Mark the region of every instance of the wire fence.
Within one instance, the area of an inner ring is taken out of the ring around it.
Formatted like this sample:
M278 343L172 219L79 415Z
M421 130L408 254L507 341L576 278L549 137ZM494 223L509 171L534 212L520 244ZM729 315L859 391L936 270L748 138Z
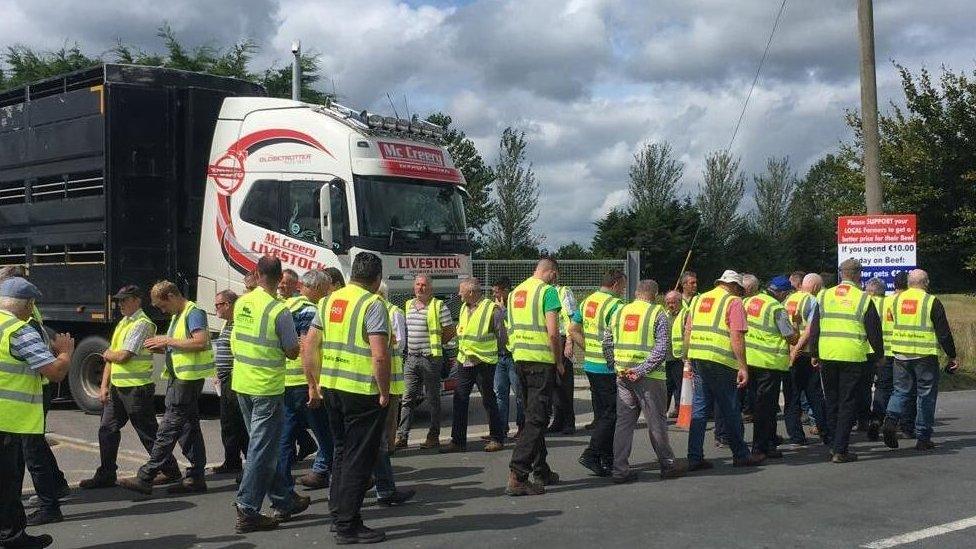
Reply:
M610 270L621 270L631 279L628 260L559 260L559 284L570 287L579 302L600 287L604 274ZM498 279L506 276L514 287L533 274L537 260L473 260L472 265L472 273L481 283L483 290L487 292Z

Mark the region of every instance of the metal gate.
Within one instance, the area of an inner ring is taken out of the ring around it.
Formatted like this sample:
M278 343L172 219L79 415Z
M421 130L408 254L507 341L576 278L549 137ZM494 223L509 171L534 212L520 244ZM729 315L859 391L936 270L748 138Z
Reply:
M570 287L579 302L600 287L604 274L613 269L623 270L628 280L630 298L640 272L638 252L630 252L627 259L615 260L559 260L559 284ZM479 279L485 292L489 291L492 284L501 277L508 277L514 287L533 274L537 260L472 260L472 274Z

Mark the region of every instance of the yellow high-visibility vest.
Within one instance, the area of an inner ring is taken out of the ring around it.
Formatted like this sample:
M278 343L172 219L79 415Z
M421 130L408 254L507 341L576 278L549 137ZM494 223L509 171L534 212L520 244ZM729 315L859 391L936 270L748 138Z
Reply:
M789 295L783 304L786 310L789 319L793 323L793 318L798 311L800 314L800 321L795 326L798 332L802 332L805 328L807 324L807 320L805 312L807 310L809 302L816 299L813 295L804 291L800 290L794 292Z
M892 344L894 324L894 317L892 307L896 296L884 297L883 303L883 307L879 314L881 314L884 353L885 357L893 357Z
M373 375L372 364L372 354L369 342L364 333L364 323L367 310L380 297L355 284L350 284L334 292L319 303L319 316L323 328L321 348L322 366L320 381L322 387L356 394L379 395L379 387Z
M569 287L565 286L558 286L557 291L561 306L559 317L560 323L559 321L560 334L567 337L569 328L571 321L568 308L565 306L566 298L571 291Z
M892 307L893 321L892 352L895 354L913 356L938 356L938 343L937 336L931 321L931 313L934 300L933 296L921 289L915 288L909 288L895 297Z
M684 333L684 328L686 321L688 312L688 308L682 304L682 308L672 320L670 333L671 337L671 348L673 357L680 360L682 357L684 345L683 337Z
M432 357L439 357L443 355L442 334L441 311L442 301L433 296L427 305L426 314L426 322L431 354ZM406 313L412 312L417 312L414 306L415 299L411 298L405 304Z
M152 353L145 348L141 348L124 363L112 363L110 371L110 381L113 386L120 387L132 387L146 385L152 383L153 365ZM124 317L120 320L113 333L110 344L109 349L113 351L121 351L125 341L131 331L141 324L150 326L154 332L156 326L141 308L129 317Z
M394 347L394 343L395 333L393 329L394 316L398 314L404 317L403 321L405 324L405 313L397 306L385 300L384 302L387 308L390 325L390 345L391 367L390 390L390 395L404 395L405 387L403 371L404 358L402 352L397 352ZM398 342L402 344L406 342Z
M617 372L622 372L640 365L648 356L655 346L655 326L659 316L664 313L664 309L659 305L640 300L637 300L618 309L612 320L614 356L614 366ZM645 375L648 379L666 380L666 368L658 367Z
M177 379L187 381L203 379L214 375L214 354L212 348L210 346L200 351L183 351L175 348L170 351L173 369ZM191 301L187 300L183 310L171 319L170 330L174 339L189 339L186 326L186 318L191 311L199 308ZM169 372L164 369L163 378L170 378Z
M864 362L867 358L869 346L863 322L863 318L869 302L869 295L850 283L845 281L821 293L818 299L820 310L820 329L818 345L819 359L847 362Z
M726 312L730 302L735 297L719 285L708 292L696 296L692 302L689 312L692 318L691 331L689 341L688 358L693 359L710 361L738 370L738 363L732 350L730 330L728 325Z
M512 353L514 361L527 361L551 364L555 365L555 358L550 347L543 302L545 293L550 285L534 277L530 277L517 286L509 295L507 309L509 332Z
M234 359L233 366L232 387L235 392L255 396L273 396L283 394L285 386L285 367L286 357L275 328L278 315L288 313L284 304L259 286L258 288L239 297L234 306L234 322L231 335L231 347Z
M31 370L27 362L16 358L10 353L11 339L16 332L28 324L4 310L0 310L0 432L23 434L44 434L43 393L42 377L38 372Z
M602 346L604 331L607 327L607 317L610 311L621 302L620 298L603 290L599 290L590 295L583 303L581 310L585 347L584 351L585 361L597 364L606 365L606 360L603 354L603 346Z
M789 347L788 343L781 333L775 321L775 315L779 312L786 312L785 307L773 297L765 294L757 294L746 299L745 305L748 330L745 335L746 357L747 366L782 371L789 371Z
M480 362L490 364L498 364L498 351L497 336L490 330L495 307L494 302L488 299L481 299L472 313L467 305L462 303L457 327L458 355L457 360L459 364L463 364L469 356L476 357Z

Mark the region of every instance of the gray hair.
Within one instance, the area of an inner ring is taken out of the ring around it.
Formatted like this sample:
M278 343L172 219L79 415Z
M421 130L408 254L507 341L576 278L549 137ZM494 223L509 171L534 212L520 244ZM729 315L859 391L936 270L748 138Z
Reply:
M801 287L805 292L816 294L823 286L823 278L818 273L809 273L804 276Z
M430 277L426 274L418 274L414 276L414 281L422 279L426 281L428 285L431 284Z
M28 305L31 300L6 296L2 296L0 299L0 309L13 313L22 312Z
M752 295L758 292L759 286L759 278L752 274L742 274L742 285L744 292L748 295Z
M922 288L924 289L928 287L929 283L929 277L927 271L920 269L913 269L908 274L908 286L911 287Z
M480 290L481 286L479 279L475 277L469 277L461 280L460 285L470 287L476 290Z
M306 272L301 276L300 280L303 286L311 288L323 289L328 287L332 282L330 275L323 271L315 269Z
M638 282L636 288L636 293L644 294L649 295L653 297L656 296L659 290L659 285L655 280L651 279L643 279Z
M842 281L856 282L859 274L862 272L862 266L861 262L853 258L849 258L840 263L839 269Z
M886 288L886 284L881 278L877 277L873 277L865 283L865 290L869 292L880 292L880 295L884 295Z
M669 290L665 296L665 299L668 299L672 297L676 297L679 300L683 298L681 292L674 290Z
M18 265L8 265L0 268L0 281L7 279L7 278L18 277L26 278L25 270L22 266Z

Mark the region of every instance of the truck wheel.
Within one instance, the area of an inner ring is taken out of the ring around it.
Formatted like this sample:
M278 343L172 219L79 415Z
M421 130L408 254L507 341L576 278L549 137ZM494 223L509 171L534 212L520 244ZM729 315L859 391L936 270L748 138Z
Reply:
M79 408L89 414L101 413L102 405L98 398L99 394L104 364L101 354L108 348L109 344L104 338L97 336L88 336L77 345L72 358L69 374L69 385L73 399Z

